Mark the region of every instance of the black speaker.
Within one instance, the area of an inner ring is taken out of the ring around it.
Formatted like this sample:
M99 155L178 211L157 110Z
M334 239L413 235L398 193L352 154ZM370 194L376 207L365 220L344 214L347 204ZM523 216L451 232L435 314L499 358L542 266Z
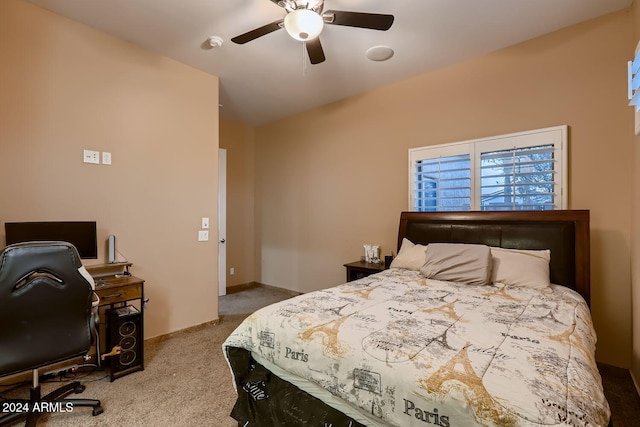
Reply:
M106 315L108 320L107 325L107 351L111 351L114 346L121 346L121 353L108 358L110 371L111 381L120 377L136 371L143 370L142 314L134 306L125 306L107 310Z

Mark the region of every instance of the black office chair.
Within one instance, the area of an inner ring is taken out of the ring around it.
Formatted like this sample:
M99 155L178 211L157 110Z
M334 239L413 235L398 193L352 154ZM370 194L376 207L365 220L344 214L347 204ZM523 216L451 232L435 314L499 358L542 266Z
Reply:
M28 413L16 412L0 416L0 426L27 417L26 426L35 426L38 416L46 412L51 412L83 406L92 407L94 416L103 412L99 399L64 399L68 394L82 392L85 387L79 382L71 382L42 397L39 382L39 368L86 355L90 348L96 330L97 316L92 303L94 296L92 280L83 268L76 248L67 242L30 242L7 246L0 254L0 377L31 370L33 378L29 401L24 400L21 405L10 405L17 409L37 409Z

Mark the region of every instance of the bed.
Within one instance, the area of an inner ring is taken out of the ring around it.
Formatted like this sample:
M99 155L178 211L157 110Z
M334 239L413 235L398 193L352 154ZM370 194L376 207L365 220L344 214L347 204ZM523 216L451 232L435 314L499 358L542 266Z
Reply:
M596 336L590 317L589 212L582 210L540 211L401 213L398 237L398 255L388 270L348 283L298 296L261 309L244 320L222 345L231 370L238 397L231 415L241 426L543 426L606 426L611 416L595 361Z

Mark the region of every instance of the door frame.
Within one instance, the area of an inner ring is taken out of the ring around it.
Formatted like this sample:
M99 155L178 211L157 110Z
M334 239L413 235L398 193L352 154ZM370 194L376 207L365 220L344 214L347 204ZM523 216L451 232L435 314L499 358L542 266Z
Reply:
M219 285L218 296L226 295L226 213L227 167L227 150L219 147L218 152L218 279Z

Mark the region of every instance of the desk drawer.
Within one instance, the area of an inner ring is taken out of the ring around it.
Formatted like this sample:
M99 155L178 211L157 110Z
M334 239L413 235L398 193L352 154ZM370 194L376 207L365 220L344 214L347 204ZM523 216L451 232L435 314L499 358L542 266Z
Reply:
M100 305L106 305L136 299L142 299L142 283L131 285L110 287L105 289L96 288L96 292L100 298Z

